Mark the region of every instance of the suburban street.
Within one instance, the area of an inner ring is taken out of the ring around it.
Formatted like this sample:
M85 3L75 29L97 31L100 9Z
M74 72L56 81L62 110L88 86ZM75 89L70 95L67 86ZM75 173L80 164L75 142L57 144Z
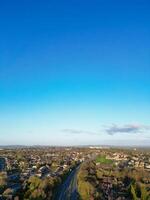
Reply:
M65 181L60 187L58 191L55 199L58 200L77 200L78 196L77 187L77 174L79 167L79 166L71 172Z

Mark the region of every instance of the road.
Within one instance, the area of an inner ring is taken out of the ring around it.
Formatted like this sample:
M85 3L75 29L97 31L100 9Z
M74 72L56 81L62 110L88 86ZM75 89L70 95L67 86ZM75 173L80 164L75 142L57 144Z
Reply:
M79 169L79 166L71 172L65 181L60 187L58 190L57 194L55 199L58 200L76 200L78 199L77 184L77 173Z

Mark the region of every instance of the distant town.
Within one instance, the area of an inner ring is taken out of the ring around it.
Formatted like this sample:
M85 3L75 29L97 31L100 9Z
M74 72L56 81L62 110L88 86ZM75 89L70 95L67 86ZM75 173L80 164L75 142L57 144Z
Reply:
M145 148L146 149L127 148L125 149L99 146L79 147L18 147L12 148L9 147L0 149L0 200L13 199L17 200L24 199L46 199L65 199L80 199L87 200L100 199L119 200L141 199L143 200L150 199L150 150Z

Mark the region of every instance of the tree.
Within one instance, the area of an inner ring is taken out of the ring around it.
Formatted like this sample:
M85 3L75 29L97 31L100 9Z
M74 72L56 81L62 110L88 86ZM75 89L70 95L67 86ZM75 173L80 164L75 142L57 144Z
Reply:
M137 197L135 188L132 184L131 187L131 192L133 199L134 200L138 200L138 197Z
M4 173L0 173L0 192L3 192L7 184L7 175Z
M140 188L141 190L141 200L149 200L150 198L150 196L147 191L144 184L141 184Z

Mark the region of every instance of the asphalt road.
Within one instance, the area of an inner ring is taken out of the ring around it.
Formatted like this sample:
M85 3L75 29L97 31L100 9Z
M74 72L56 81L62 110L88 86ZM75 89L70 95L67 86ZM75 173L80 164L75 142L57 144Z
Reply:
M79 167L78 167L72 171L69 175L65 181L60 187L58 191L55 199L58 200L77 200L78 198L77 183L77 173L79 169Z

